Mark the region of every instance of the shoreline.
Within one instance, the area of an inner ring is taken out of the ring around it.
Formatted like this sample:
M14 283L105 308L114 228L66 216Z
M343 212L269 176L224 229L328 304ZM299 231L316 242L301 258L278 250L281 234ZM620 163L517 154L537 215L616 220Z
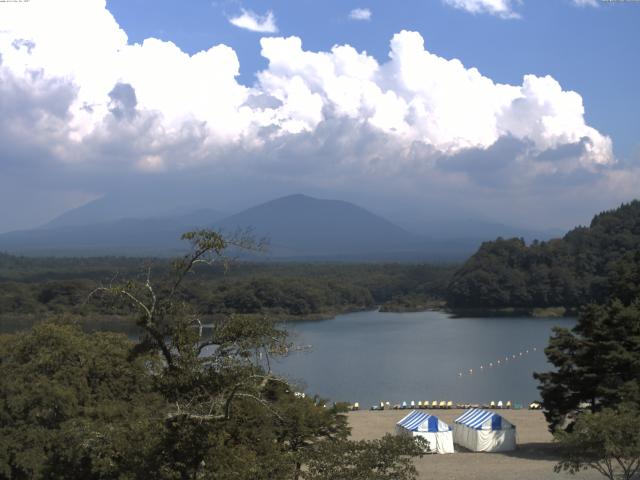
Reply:
M444 304L434 304L424 305L417 308L406 307L398 308L389 308L388 304L379 304L371 308L346 309L342 311L334 312L321 312L304 317L290 316L286 317L274 318L274 321L286 323L290 322L331 320L340 315L363 312L400 313L442 312L450 315L454 318L475 318L506 317L541 318L572 318L578 316L578 310L573 308L559 307L534 307L526 309L508 307L492 309L484 308L451 308Z
M493 317L516 317L539 318L570 318L578 315L578 310L575 308L570 308L559 306L554 307L534 307L524 308L512 307L490 308L454 308L446 307L442 310L456 317L474 318Z
M399 314L406 313L439 312L449 314L453 318L472 318L511 317L534 318L569 318L577 316L577 310L560 307L521 309L508 307L495 309L475 308L466 308L462 309L450 308L443 304L436 304L424 305L414 309L410 307L391 308L386 304L379 304L372 307L357 307L315 313L303 316L270 314L266 313L240 314L258 316L268 318L274 322L283 324L303 322L316 322L335 319L338 315L366 312L395 313ZM116 331L129 328L135 328L135 317L131 316L97 314L89 315L75 314L68 315L71 320L89 329L109 330L110 325L118 327ZM50 319L61 318L59 314L14 314L8 313L0 316L5 332L28 329L40 322ZM208 317L214 317L219 314L213 314Z
M542 412L538 410L496 410L517 428L517 447L515 451L498 453L478 453L468 451L454 444L455 454L429 454L415 460L419 480L437 479L456 480L470 479L477 480L527 480L556 479L563 480L572 478L587 480L602 478L597 472L580 472L577 476L564 473L555 474L553 469L559 459L558 448L549 432ZM361 410L347 413L348 423L352 430L351 436L352 440L373 440L382 437L385 433L395 434L395 424L412 410L391 410L377 411ZM441 410L427 409L423 411L435 415L450 425L466 410L460 409L447 409Z
M352 309L336 312L322 312L303 317L291 316L274 318L274 321L286 323L290 322L330 320L340 315L363 312L400 313L440 312L448 314L455 318L475 318L506 317L543 318L572 318L577 316L577 310L563 307L536 307L528 309L521 309L509 307L495 309L477 308L457 309L448 307L445 305L430 305L418 308L408 308L394 309L386 307L386 304L379 304L371 308Z

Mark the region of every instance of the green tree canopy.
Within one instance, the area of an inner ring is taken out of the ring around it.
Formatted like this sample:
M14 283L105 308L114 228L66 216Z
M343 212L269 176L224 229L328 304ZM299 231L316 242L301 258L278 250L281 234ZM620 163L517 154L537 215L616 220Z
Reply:
M68 479L117 478L121 471L136 473L145 471L150 448L161 424L156 421L166 409L166 403L154 387L154 380L150 373L157 365L155 358L146 356L130 358L132 344L122 335L107 333L84 334L76 327L68 325L43 324L26 333L0 336L0 478L9 479L63 478Z
M142 336L135 344L122 335L100 333L89 335L70 325L43 324L28 332L0 337L0 479L175 479L258 480L297 479L313 471L316 478L328 478L319 472L340 471L340 480L367 478L408 480L416 477L410 458L423 452L412 439L386 439L379 442L353 442L348 439L349 431L341 406L326 407L321 400L297 395L288 382L271 372L270 357L288 352L287 333L262 317L232 315L220 318L205 329L198 311L185 299L184 282L196 265L224 261L224 251L229 247L253 248L253 243L246 236L228 240L215 232L204 230L183 235L193 250L175 263L171 281L155 286L149 269L142 280L133 279L96 288L90 297L112 300L117 308L135 311Z
M612 287L630 261L640 259L640 253L636 253L640 244L640 201L635 200L616 209L596 215L588 227L577 227L566 234L563 238L542 242L535 241L528 246L522 239L501 239L483 243L479 249L455 274L448 287L447 298L449 305L458 308L490 308L511 307L524 308L561 306L575 308L591 302L604 303L612 294Z
M611 277L606 287L612 298L600 304L590 304L582 308L576 326L571 330L556 328L545 351L549 362L555 366L555 370L534 375L539 381L545 414L553 431L571 425L571 417L588 405L589 410L596 412L604 408L615 408L625 404L640 405L640 263L638 253L630 251L614 267L616 274Z
M576 473L588 469L594 469L610 480L632 480L640 470L640 412L634 408L623 407L617 410L606 409L594 414L586 413L580 414L571 432L557 432L556 437L562 448L562 458L556 467L556 471L567 471L571 473Z
M591 411L597 411L605 407L614 407L625 402L636 402L640 406L640 302L636 301L626 306L619 300L614 300L607 305L591 305L584 308L575 327L571 330L556 328L548 346L545 351L550 362L556 367L555 371L534 374L539 381L545 414L553 431L564 425L567 416L579 410L582 404L588 404Z

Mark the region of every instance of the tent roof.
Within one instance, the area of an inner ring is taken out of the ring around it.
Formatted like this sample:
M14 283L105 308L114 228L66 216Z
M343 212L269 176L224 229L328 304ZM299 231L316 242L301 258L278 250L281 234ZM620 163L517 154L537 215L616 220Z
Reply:
M450 427L445 423L439 420L438 417L414 410L398 422L397 425L402 427L410 431L433 432L449 431Z
M479 430L501 430L510 428L513 426L501 416L495 412L478 409L470 409L455 420L455 423Z

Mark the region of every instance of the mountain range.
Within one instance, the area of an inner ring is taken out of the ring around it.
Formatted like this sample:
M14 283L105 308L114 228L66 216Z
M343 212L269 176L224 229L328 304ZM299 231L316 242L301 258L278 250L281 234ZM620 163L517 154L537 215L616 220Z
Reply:
M40 228L11 232L0 235L0 251L17 254L38 255L128 255L159 256L176 255L184 250L184 244L179 240L181 233L198 228L214 228L230 234L239 229L250 229L256 237L267 237L269 245L268 252L259 258L264 260L439 261L455 261L465 259L474 252L482 240L494 238L508 232L509 236L533 236L534 232L524 231L502 225L477 221L469 223L465 230L463 221L434 224L429 235L413 233L380 216L347 201L319 199L304 195L296 194L272 200L231 215L211 209L182 206L162 209L152 202L131 207L128 199L105 197L65 213Z

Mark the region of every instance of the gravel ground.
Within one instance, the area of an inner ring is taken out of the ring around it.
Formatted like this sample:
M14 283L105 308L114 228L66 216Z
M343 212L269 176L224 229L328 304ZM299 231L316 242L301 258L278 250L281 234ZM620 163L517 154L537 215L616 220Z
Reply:
M501 414L517 427L517 436L518 447L514 452L496 453L475 453L464 450L456 444L456 454L440 455L428 455L415 461L421 479L455 480L459 479L472 480L539 480L550 479L565 480L571 478L581 480L605 478L594 472L583 472L574 476L565 473L557 474L552 470L557 461L556 447L553 442L543 415L540 411L516 410L502 410ZM372 439L381 437L386 433L394 433L396 422L406 415L408 411L358 411L349 413L349 423L352 428L352 439ZM429 411L450 424L464 411L455 409Z

